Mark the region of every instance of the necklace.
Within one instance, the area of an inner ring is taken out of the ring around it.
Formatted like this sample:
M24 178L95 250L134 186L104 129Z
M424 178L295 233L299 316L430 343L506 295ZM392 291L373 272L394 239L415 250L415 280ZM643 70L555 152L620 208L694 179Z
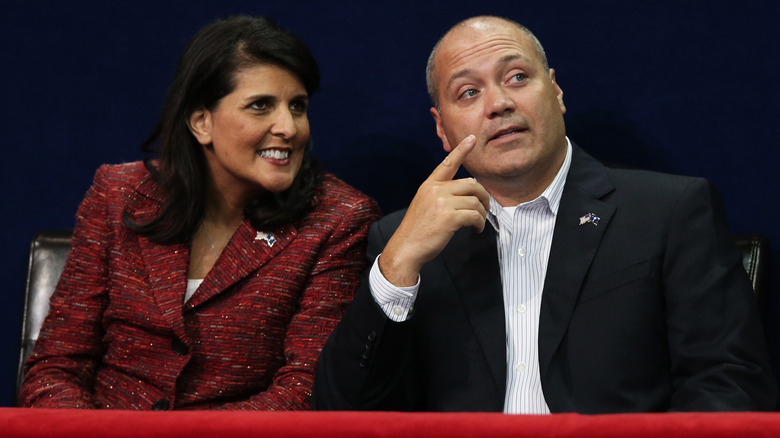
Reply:
M204 221L203 223L202 221L202 226L208 239L210 246L211 253L216 257L216 251L214 243L211 237Z

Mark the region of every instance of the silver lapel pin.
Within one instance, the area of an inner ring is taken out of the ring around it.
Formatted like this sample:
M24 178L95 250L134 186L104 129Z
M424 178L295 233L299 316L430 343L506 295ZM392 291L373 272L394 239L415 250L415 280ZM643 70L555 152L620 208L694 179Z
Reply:
M255 240L262 240L266 242L266 243L269 247L273 247L277 240L274 234L269 232L258 231L256 235Z
M593 213L588 213L579 218L579 225L583 225L587 223L591 223L595 226L597 226L599 221L600 221L600 218Z

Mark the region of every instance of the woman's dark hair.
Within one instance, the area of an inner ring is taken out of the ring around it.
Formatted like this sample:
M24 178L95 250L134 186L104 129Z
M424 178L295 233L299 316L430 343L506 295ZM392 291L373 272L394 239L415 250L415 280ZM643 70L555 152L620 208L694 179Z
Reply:
M189 116L199 108L214 109L222 98L234 91L236 73L243 67L255 64L271 64L287 69L302 82L310 97L319 87L319 71L313 56L303 42L270 19L264 17L232 16L214 22L201 29L190 41L182 54L155 128L141 147L143 152L157 153L159 158L156 164L151 158L144 161L150 173L165 188L166 196L160 213L151 220L141 223L136 222L131 211L125 210L122 221L128 228L158 243L167 244L184 242L194 234L204 215L206 203L209 171L203 148L190 131L188 125ZM256 229L269 228L296 220L310 208L321 180L321 175L309 153L310 143L306 148L300 169L290 188L280 193L268 193L250 202L244 209L244 214Z

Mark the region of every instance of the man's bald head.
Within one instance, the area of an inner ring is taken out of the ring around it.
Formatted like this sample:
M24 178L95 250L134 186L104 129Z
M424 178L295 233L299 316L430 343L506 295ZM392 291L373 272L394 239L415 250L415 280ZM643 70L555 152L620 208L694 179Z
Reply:
M510 26L515 27L523 32L530 39L545 70L549 71L548 63L545 52L540 42L532 32L526 27L512 20L495 16L476 16L462 21L451 27L445 35L441 37L432 50L429 56L426 69L426 78L427 86L430 98L434 107L439 108L439 101L438 80L436 77L436 71L435 58L440 48L454 35L463 35L471 32L476 33L482 33L497 29L503 26Z

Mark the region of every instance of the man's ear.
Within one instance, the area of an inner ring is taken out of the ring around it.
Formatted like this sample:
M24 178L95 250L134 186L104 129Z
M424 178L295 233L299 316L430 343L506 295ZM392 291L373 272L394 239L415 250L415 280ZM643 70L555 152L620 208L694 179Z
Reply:
M566 108L563 101L563 92L562 90L556 81L555 77L555 73L554 69L550 68L550 78L552 82L556 95L562 114L566 114Z
M448 153L452 151L452 148L446 136L443 126L440 113L435 107L431 107L430 111L435 121L436 126L437 136L441 139L444 150Z
M211 135L211 113L203 107L194 111L190 116L187 122L190 131L200 144L205 145L211 144L212 140Z

